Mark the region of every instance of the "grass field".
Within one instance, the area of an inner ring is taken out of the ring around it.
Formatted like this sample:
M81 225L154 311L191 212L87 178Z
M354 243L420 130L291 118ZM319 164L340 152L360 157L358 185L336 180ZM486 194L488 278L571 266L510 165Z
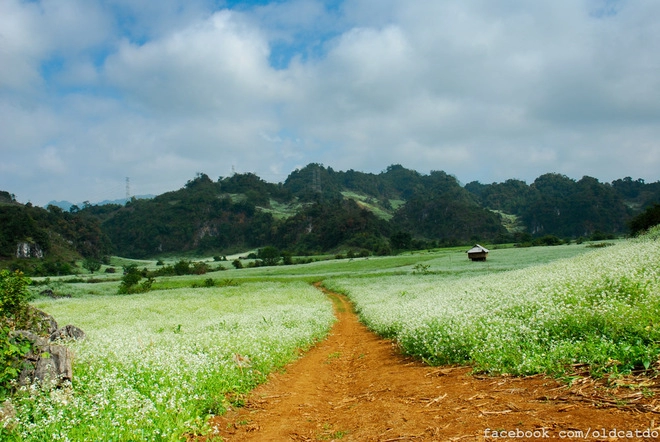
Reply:
M182 440L186 435L204 433L207 416L219 413L276 370L326 334L333 320L331 302L310 283L320 281L331 289L347 293L355 303L362 321L378 333L397 340L402 350L434 364L454 363L471 364L478 370L496 373L561 373L576 362L590 364L595 374L651 366L658 359L660 336L660 272L658 262L660 229L641 240L619 241L611 247L593 248L588 244L530 248L492 247L487 262L469 262L464 247L407 253L398 256L324 260L301 265L218 270L207 274L156 278L152 292L136 295L117 295L121 275L84 275L69 283L70 277L49 279L48 284L32 288L36 293L46 287L73 297L55 300L39 297L32 304L52 314L61 325L71 323L87 331L87 340L70 344L76 355L73 385L63 389L25 387L11 400L17 417L6 422L0 440ZM138 266L156 269L156 261L139 261ZM135 262L114 258L115 266ZM202 287L211 278L215 286Z

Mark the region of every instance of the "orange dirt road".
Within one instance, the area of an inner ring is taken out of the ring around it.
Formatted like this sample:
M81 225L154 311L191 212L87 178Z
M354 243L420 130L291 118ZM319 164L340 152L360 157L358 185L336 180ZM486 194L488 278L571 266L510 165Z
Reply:
M344 296L328 293L334 302L338 320L327 339L313 348L300 359L286 367L285 372L275 374L250 394L244 407L215 418L211 422L225 441L451 441L556 440L579 441L643 441L660 440L660 407L656 398L660 390L656 379L644 378L646 383L634 389L628 387L604 388L585 377L568 387L554 380L540 376L526 378L475 376L468 367L431 367L400 355L392 342L378 338L358 321L350 303Z

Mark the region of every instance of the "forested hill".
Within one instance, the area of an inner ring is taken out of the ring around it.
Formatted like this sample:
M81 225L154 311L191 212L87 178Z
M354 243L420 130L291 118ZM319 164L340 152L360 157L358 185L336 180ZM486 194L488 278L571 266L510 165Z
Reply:
M250 173L215 179L200 173L182 188L150 199L133 199L125 205L87 205L69 214L51 206L45 212L56 218L95 220L101 227L103 237L109 238L113 253L129 257L147 257L161 254L194 253L223 254L270 245L292 253L315 253L353 250L382 254L410 248L478 242L530 242L535 238L553 236L565 239L627 234L629 220L660 201L660 182L650 183L625 177L607 184L590 177L575 180L559 174L544 174L530 184L513 179L501 183L483 184L475 181L463 186L455 177L441 171L434 171L427 175L394 164L378 174L353 171L337 171L319 164L310 164L291 173L283 183L269 183ZM14 238L3 247L11 250Z
M201 173L179 190L163 194L151 200L133 200L125 206L99 215L104 231L111 239L117 254L138 257L180 252L225 253L270 245L295 253L315 253L345 250L366 250L372 253L388 253L401 249L434 245L468 244L472 242L530 242L534 237L556 236L564 239L605 235L622 235L628 233L629 219L660 200L660 183L649 184L627 178L604 184L591 177L574 180L560 174L545 174L530 184L516 180L490 184L475 182L463 185L454 177L442 171L434 171L427 175L394 164L378 174L355 171L337 171L319 164L310 164L291 173L283 183L268 183L250 172L214 180ZM100 209L94 206L86 209L92 213Z
M99 218L78 210L67 212L53 205L46 209L28 204L23 205L16 201L13 195L5 191L0 191L0 267L8 266L14 269L22 270L31 275L67 274L71 272L71 262L82 258L99 259L111 253L113 249L109 239L103 232Z

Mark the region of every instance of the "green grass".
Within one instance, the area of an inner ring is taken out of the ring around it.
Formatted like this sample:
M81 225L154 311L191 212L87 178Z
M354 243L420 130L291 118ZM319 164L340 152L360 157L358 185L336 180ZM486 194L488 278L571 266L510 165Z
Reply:
M268 208L260 207L259 208L261 211L272 214L274 218L279 220L288 218L294 215L300 211L302 204L300 203L295 203L291 204L287 203L281 203L273 199L270 199Z
M387 221L389 221L393 216L393 210L387 210L382 207L374 198L370 196L349 191L341 192L344 198L351 199L357 202L359 206L368 210L373 213L378 217Z

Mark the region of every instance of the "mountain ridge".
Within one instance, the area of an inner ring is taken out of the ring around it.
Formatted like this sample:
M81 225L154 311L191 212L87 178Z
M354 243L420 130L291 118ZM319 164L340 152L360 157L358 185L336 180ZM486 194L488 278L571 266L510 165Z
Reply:
M340 172L316 162L294 171L282 183L268 183L253 173L235 174L215 180L200 172L181 188L145 199L132 198L124 204L115 203L72 205L68 212L51 206L39 212L29 204L23 207L44 226L48 219L62 226L68 223L83 223L94 234L92 239L75 242L72 238L74 228L64 229L67 240L78 244L80 256L99 256L101 252L136 258L172 254L227 254L241 249L273 246L292 254L308 254L349 251L385 254L407 249L484 242L488 243L509 242L525 243L544 236L574 239L596 235L619 236L627 234L629 221L646 208L660 202L660 182L648 183L628 177L606 184L586 175L579 181L554 172L542 175L530 183L514 179L499 183L483 184L475 181L462 185L455 176L440 170L425 174L393 164L378 174L350 170ZM4 253L12 249L11 242L30 236L24 231L17 236L4 232ZM9 193L3 191L5 205L18 204ZM94 244L87 250L81 248L84 244Z

